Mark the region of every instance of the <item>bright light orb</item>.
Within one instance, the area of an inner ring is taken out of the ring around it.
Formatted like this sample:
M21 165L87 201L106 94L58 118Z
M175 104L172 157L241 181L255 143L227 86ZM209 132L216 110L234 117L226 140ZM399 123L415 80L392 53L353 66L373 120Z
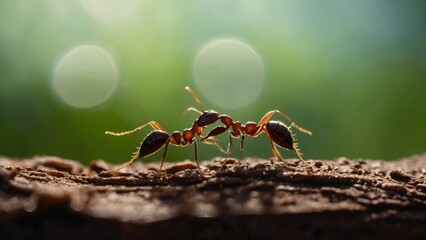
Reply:
M232 39L219 39L209 43L200 50L194 62L193 71L195 83L204 95L211 101L224 108L233 109L248 105L253 102L258 98L262 91L265 78L263 63L258 54L248 45L238 40Z
M55 91L62 100L73 107L84 108L92 107L100 104L108 99L113 93L117 85L118 79L118 73L116 65L110 55L104 50L96 46L86 45L77 47L65 54L57 64L53 74L53 86Z

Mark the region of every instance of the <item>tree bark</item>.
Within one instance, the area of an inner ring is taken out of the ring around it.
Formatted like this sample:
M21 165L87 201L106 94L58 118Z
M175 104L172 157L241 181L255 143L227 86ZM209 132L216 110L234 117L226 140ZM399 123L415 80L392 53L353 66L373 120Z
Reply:
M292 158L283 162L249 158L239 161L231 159L222 167L220 158L200 163L205 174L200 174L194 162L166 163L164 168L168 174L158 174L159 163L145 164L138 162L116 173L108 171L115 167L101 160L93 161L87 168L76 161L62 159L57 157L38 157L18 161L0 157L0 238L75 239L99 238L108 239L155 239L243 239L304 239L308 238L325 239L343 238L352 239L426 239L426 154L390 162L371 160L350 160L343 158L332 161L309 160L306 164Z

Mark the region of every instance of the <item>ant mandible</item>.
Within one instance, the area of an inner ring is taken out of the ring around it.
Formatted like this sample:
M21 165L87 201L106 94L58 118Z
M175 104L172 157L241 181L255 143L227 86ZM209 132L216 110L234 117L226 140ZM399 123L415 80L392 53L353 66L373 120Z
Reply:
M272 151L275 157L283 161L284 159L275 146L278 146L288 150L294 150L301 161L305 163L305 162L299 149L294 135L290 130L291 126L302 132L312 136L312 132L299 126L287 115L279 110L275 110L267 112L258 123L249 121L244 125L237 121L233 121L233 119L227 115L218 113L218 112L212 110L204 111L201 103L193 91L188 87L184 88L190 92L198 104L201 110L191 107L187 108L185 112L193 111L199 113L200 115L196 124L200 127L204 127L220 120L223 126L218 126L213 129L204 137L201 136L200 140L205 141L223 133L229 129L229 141L225 160L223 164L225 164L230 154L230 149L233 147L232 138L241 138L240 149L240 158L241 160L244 144L245 134L252 137L256 137L263 133L266 135L269 140ZM290 122L290 127L288 127L283 123L279 121L268 121L275 113L278 113ZM220 147L219 150L223 151Z
M155 153L165 146L160 167L160 172L164 163L169 144L184 147L194 143L195 159L199 171L202 172L198 161L197 143L195 137L196 135L202 143L214 145L221 151L226 153L226 159L228 158L232 144L232 138L239 138L241 135L240 158L242 153L245 133L249 136L256 137L264 131L270 142L271 148L273 153L278 159L283 160L282 156L275 147L275 144L285 149L291 150L295 150L300 160L304 162L302 155L295 142L294 136L289 129L293 126L300 131L310 135L313 135L310 131L300 127L284 113L278 110L271 111L265 114L258 124L250 121L243 125L239 121L234 122L230 117L212 110L204 111L201 102L191 88L184 87L194 98L202 111L200 111L192 107L187 108L185 112L194 111L201 115L194 121L191 128L184 129L182 132L176 131L169 135L160 124L155 121L151 121L132 130L121 132L116 132L106 131L105 134L116 136L122 136L130 134L140 130L147 126L151 126L154 130L145 137L141 144L128 162L118 168L114 169L116 171L125 167L131 164L138 158L146 157ZM229 136L228 151L224 151L217 143L215 136L219 135L232 127ZM273 114L278 113L284 117L291 123L290 128L278 121L269 121ZM209 132L207 136L202 137L203 128L218 121L219 119L225 126L218 126Z

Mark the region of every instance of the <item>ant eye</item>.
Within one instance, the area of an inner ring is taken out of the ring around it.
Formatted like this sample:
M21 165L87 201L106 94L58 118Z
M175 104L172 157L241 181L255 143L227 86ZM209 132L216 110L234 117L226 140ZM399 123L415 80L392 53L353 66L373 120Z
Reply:
M207 126L208 125L212 124L218 120L219 118L219 117L218 113L214 112L204 112L198 119L198 123L197 121L198 126L203 127Z

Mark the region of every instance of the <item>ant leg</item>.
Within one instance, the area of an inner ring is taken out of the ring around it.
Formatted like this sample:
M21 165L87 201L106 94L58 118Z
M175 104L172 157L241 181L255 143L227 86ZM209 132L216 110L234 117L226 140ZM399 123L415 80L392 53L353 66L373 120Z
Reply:
M232 132L229 132L229 140L228 144L227 153L225 160L226 161L230 155L232 147L233 147L232 134Z
M282 161L284 161L284 159L277 149L271 139L270 141L271 149L273 153L276 158Z
M195 155L194 155L197 166L201 174L203 174L203 173L200 167L198 160L198 151L197 146L197 142L195 139L194 144Z
M189 107L183 112L183 116L184 115L188 114L190 111L193 111L201 115L202 114L204 113L199 110L193 107Z
M204 140L202 139L201 138L201 142L205 144L212 145L216 146L217 149L224 154L228 153L218 144L218 140L216 138L212 137L209 138ZM213 141L210 141L211 140Z
M229 132L229 140L227 149L226 154L225 160L223 162L221 166L221 170L223 167L227 162L231 152L231 148L233 147L232 136L232 132Z
M170 143L170 137L166 142L164 151L162 155L162 160L160 165L159 172L161 172L166 156L167 151L169 143Z
M312 135L312 132L299 126L287 115L279 110L276 110L274 111L278 113L285 118L291 123L290 127L293 126L301 132L306 133L304 134Z
M311 165L309 164L303 159L302 155L303 155L298 147L297 141L294 145L294 149L299 159L306 165Z
M259 120L258 126L262 126L264 124L276 113L278 113L288 120L290 123L291 124L290 127L293 126L301 132L306 133L304 134L312 135L312 132L303 128L299 126L287 115L279 110L272 110L274 111L270 111L264 115L260 121ZM262 131L260 127L257 133L259 133ZM256 133L255 135L257 135Z
M240 149L240 154L239 158L241 161L242 157L244 146L245 135L243 134L241 138Z
M221 150L226 156L225 163L230 153L230 147L228 142L228 148L226 152L225 153L221 147L217 145L217 141L214 137L221 134L225 132L229 127L221 126L217 126L217 127L213 129L204 137L200 137L201 142L202 141L206 141L207 139L214 138L216 143L211 143L213 144L217 146L219 150ZM230 135L229 140L230 138L230 144L232 144L232 140ZM211 144L210 143L206 143L209 144Z
M122 169L132 164L138 157L140 149L140 147L138 147L136 151L137 152L134 152L130 160L124 164L117 168L110 170L113 171L117 171Z
M158 123L154 121L151 121L138 127L132 130L127 131L123 132L116 132L106 131L105 134L115 136L119 136L128 135L142 129L147 126L149 125L155 130L160 130L164 131L164 128Z
M305 164L310 165L308 164L307 163L303 158L302 155L303 155L297 147L294 148L294 149L297 155L301 161Z

